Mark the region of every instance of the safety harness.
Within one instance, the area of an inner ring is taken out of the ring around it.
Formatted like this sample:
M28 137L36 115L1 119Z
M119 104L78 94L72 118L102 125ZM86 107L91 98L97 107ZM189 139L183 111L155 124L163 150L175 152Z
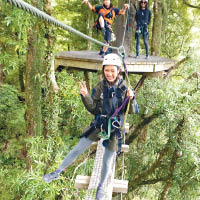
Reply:
M114 7L112 6L108 9L105 8L103 4L102 7L98 12L98 16L99 14L103 14L102 15L104 19L106 24L105 24L110 30L112 33L112 29L111 26L108 25L112 25L114 17L115 17ZM100 31L101 29L99 22L99 17L94 23L94 27L95 27L98 33L99 29Z
M90 125L89 129L88 129L84 132L83 136L87 136L91 134L92 132L97 131L99 132L99 136L104 140L103 143L104 146L107 147L109 143L110 138L111 138L115 135L117 136L118 140L118 151L117 153L119 154L121 150L122 140L121 131L121 127L123 123L124 117L124 111L126 104L123 104L123 98L126 91L126 86L122 84L123 80L119 80L119 81L118 85L113 87L109 87L107 81L103 79L103 101L102 110L101 114L99 114L95 115L95 119L94 120Z
M98 14L102 14L105 21L109 22L107 23L111 25L113 22L113 20L115 16L114 7L112 6L111 5L109 9L105 8L105 7L103 4L102 7L99 11Z
M123 101L122 97L124 96L123 94L125 93L127 88L124 85L120 86L123 80L120 80L116 88L114 87L109 88L105 80L103 82L103 99L102 116L105 116L102 125L101 129L100 136L104 139L103 144L105 147L109 144L109 140L111 136L112 138L112 133L115 133L118 138L118 152L119 154L121 150L122 140L121 131L120 133L122 122L123 124L124 117L123 113L124 113L125 106L119 110L117 109L122 105ZM118 110L118 112L117 113L114 111Z

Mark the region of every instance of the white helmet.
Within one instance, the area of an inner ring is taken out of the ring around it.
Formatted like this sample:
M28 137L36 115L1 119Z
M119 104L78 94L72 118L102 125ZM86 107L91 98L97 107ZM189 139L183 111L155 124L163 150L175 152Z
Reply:
M110 53L112 54L107 54L104 58L102 65L104 66L107 65L112 65L116 66L120 68L122 64L121 62L121 58L116 54L114 53Z
M139 1L144 1L148 3L148 0L141 0Z

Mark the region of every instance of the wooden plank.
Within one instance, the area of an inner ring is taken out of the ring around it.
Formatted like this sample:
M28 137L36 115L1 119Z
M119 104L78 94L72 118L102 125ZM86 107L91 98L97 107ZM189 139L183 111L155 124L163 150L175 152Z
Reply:
M126 180L122 180L114 179L113 188L113 192L116 193L127 193L128 191L128 181ZM91 177L89 176L77 175L75 182L75 188L80 189L87 189L89 185L90 179Z
M96 191L100 180L102 165L103 157L105 150L105 149L102 144L103 139L98 142L96 156L93 169L92 174L88 188L88 190L86 195L85 200L95 200L96 198ZM103 186L105 193L106 194L104 199L102 200L111 200L112 198L112 193L114 178L115 169L116 153L115 155L112 162L111 170L109 174L107 179L103 185Z
M89 176L77 175L76 179L75 180L75 188L80 189L88 189L89 184L90 180L91 177Z
M128 153L129 151L129 145L123 144L122 143L121 152ZM91 146L91 148L96 148L97 144L97 142L93 142Z
M94 71L98 70L98 71L102 69L102 63L93 62L89 62L82 60L78 60L62 59L56 59L55 62L55 71L59 65L61 66L70 67L74 67L84 69L94 70Z

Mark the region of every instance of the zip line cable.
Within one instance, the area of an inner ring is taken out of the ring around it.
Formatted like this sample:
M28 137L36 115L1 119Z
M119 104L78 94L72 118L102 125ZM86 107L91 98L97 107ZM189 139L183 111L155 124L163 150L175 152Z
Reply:
M29 13L46 21L53 24L54 25L61 28L65 30L73 33L81 37L91 41L97 44L104 46L109 46L105 44L104 43L97 40L75 29L59 21L53 17L49 15L35 7L27 3L22 0L4 0L7 2ZM121 47L114 47L110 46L108 47L117 50Z

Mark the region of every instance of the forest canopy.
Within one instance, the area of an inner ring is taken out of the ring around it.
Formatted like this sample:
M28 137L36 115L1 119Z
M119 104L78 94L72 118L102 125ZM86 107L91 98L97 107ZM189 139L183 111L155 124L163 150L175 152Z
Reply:
M95 154L94 150L90 149L73 163L58 180L49 184L42 181L42 176L56 169L67 153L71 150L93 118L84 107L80 95L79 81L83 81L86 77L82 71L76 71L60 68L55 73L57 88L51 83L52 63L57 53L64 51L70 51L89 50L98 51L100 46L72 33L63 30L8 3L4 0L0 0L0 151L0 196L2 200L59 199L84 199L86 191L75 189L74 182L77 174L91 175ZM136 95L140 110L139 114L129 114L128 119L130 131L126 136L126 143L130 148L130 152L125 155L125 179L129 181L128 193L123 195L123 199L132 200L147 199L198 200L200 196L200 61L200 0L195 1L189 0L149 0L149 8L152 13L152 20L149 26L149 34L150 56L155 55L175 60L176 64L171 68L158 76L147 76L143 84L137 91ZM103 36L92 27L98 16L91 12L87 6L76 0L45 0L29 0L28 3L81 32L103 42ZM130 0L130 25L129 36L125 37L125 42L127 54L135 55L135 12L134 3L138 8L138 1ZM127 15L116 18L113 28L118 40L112 45L119 46L121 41L120 34ZM97 84L101 73L88 73L91 88ZM120 179L122 171L122 156L118 156L116 168L116 178ZM130 74L129 76L133 89L142 75L138 74ZM111 3L120 8L129 1L115 0ZM101 1L91 0L91 5L100 5ZM141 41L141 54L145 54L145 48ZM115 194L112 199L120 199L120 194Z

